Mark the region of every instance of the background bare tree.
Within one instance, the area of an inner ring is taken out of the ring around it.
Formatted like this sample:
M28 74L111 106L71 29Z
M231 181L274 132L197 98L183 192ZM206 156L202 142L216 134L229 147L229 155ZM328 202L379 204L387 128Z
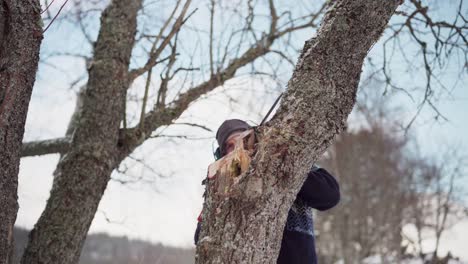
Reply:
M401 115L401 109L391 109L388 104L389 98L376 95L375 88L371 96L361 93L361 100L357 107L357 115L364 118L365 122L356 128L350 128L339 136L318 163L339 178L342 198L339 205L329 212L319 213L317 222L319 255L324 263L334 263L342 259L346 263L363 263L366 258L378 257L382 263L392 263L401 262L406 258L421 257L422 263L447 263L448 258L438 258L437 253L442 233L463 218L466 208L463 204L463 193L460 187L461 179L467 164L448 145L440 146L439 150L448 152L437 159L424 156L418 151L416 139L410 134L405 134L397 117ZM435 238L434 252L423 251L422 243ZM410 237L404 226L414 226L417 230L417 237ZM431 258L426 257L430 252Z
M40 10L38 1L21 2L5 0L1 0L0 5L0 263L7 263L12 259L13 237L13 228L18 210L17 193L21 143L23 138L25 121L39 59L39 49L42 37Z
M340 204L328 214L320 215L318 227L320 231L318 243L322 249L321 254L331 258L324 261L332 263L344 258L345 263L361 263L364 258L374 255L381 255L385 257L400 250L403 215L408 197L408 192L405 187L409 181L407 175L406 166L403 166L405 141L394 137L385 131L387 127L373 127L355 132L341 133L320 164L335 174L339 179L342 197Z
M408 240L408 247L412 247L419 257L424 261L429 260L429 263L446 263L440 261L438 256L441 239L443 233L462 219L467 218L467 207L463 203L463 199L466 198L464 190L460 187L460 181L466 174L466 159L458 153L455 147L449 147L445 146L446 149L442 151L439 157L433 158L422 157L418 159L414 157L411 163L411 170L409 175L411 179L411 194L408 205L406 221L414 226L417 232L417 238ZM433 252L424 252L423 247L423 243L429 237L435 240Z

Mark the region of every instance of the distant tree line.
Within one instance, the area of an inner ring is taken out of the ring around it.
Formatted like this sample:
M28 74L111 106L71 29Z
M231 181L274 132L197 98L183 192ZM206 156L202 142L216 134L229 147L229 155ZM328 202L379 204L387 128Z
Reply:
M96 234L90 234L86 239L79 263L82 264L169 264L193 264L195 251L193 248L182 248L172 247L134 239L128 239L127 237L113 236L107 234L100 233ZM15 258L14 263L20 263L20 259L27 244L29 231L22 228L14 228L15 252Z

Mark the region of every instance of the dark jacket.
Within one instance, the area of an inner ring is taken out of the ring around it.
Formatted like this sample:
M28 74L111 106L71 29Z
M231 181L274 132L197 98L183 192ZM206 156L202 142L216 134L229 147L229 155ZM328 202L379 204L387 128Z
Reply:
M322 211L329 209L338 204L340 197L339 185L332 175L329 174L325 169L313 167L309 173L288 214L286 225L283 234L282 243L277 263L280 264L313 264L317 263L317 259L316 255L312 213L312 208Z
M288 214L287 221L283 233L282 243L277 263L280 264L313 264L317 263L314 234L312 212L312 208L323 211L331 208L338 204L340 197L339 186L336 180L325 169L319 168L314 166L309 173L307 178L297 196ZM197 243L201 225L199 221L195 234L195 243Z

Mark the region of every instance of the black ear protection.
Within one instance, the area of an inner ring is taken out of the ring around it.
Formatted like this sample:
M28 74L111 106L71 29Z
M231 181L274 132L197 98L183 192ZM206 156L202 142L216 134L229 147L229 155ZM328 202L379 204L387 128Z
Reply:
M220 147L218 146L215 150L214 145L215 147L215 141L213 141L212 144L212 150L215 161L219 160L222 157Z
M212 145L212 149L215 161L219 160L222 156L221 154L220 147L217 147L216 150L213 151L214 147L214 143L216 142L213 142ZM205 185L207 183L208 179L208 174L207 177L202 181L202 185ZM206 194L206 189L203 195L204 198Z
M220 159L222 157L220 149L220 147L217 147L213 154L215 159L215 161Z

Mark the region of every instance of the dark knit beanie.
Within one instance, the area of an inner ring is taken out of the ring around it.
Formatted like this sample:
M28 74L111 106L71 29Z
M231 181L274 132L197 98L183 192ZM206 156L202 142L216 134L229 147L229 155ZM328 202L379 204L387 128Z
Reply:
M242 131L246 130L251 128L251 126L244 121L237 119L231 119L223 122L219 128L216 134L216 138L219 146L220 148L221 155L224 156L225 154L225 148L224 144L227 139L233 132Z

